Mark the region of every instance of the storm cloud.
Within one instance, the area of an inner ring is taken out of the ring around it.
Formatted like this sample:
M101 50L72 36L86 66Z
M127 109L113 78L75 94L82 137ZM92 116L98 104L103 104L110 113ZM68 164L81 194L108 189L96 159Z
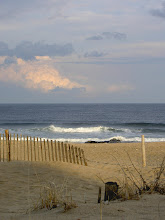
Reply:
M29 41L24 41L16 46L14 49L9 49L7 44L3 42L0 42L0 56L15 56L18 58L20 58L26 60L31 60L35 59L35 56L51 56L49 57L56 56L64 56L72 54L74 51L72 44L69 43L64 45L52 44L45 44L41 42L33 43Z
M86 52L84 55L84 57L102 57L106 55L106 53L95 51L91 51L93 52Z
M126 40L127 36L126 34L117 32L104 32L101 34L97 35L86 38L86 40L98 40L111 39L122 40Z
M160 9L153 9L150 11L153 16L155 16L165 18L165 1L161 3L163 4L162 5Z

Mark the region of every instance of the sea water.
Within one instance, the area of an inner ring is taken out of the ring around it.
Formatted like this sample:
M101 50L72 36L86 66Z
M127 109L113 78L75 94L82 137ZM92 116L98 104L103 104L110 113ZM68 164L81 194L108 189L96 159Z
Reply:
M34 137L38 137L60 141L77 142L83 143L90 140L97 141L107 141L116 138L124 142L141 142L141 134L145 135L145 141L152 142L161 141L165 141L165 104L0 104L0 133L4 133L5 129L9 129L10 134L16 134Z

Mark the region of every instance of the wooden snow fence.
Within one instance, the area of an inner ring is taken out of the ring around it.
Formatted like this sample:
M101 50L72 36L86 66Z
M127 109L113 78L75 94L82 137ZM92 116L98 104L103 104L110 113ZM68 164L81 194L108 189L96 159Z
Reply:
M70 144L51 140L32 137L27 137L20 135L20 137L17 133L17 135L13 134L13 135L9 134L3 135L5 134L0 134L0 162L18 161L32 161L49 162L58 161L76 164L88 166L87 165L83 149L78 148Z

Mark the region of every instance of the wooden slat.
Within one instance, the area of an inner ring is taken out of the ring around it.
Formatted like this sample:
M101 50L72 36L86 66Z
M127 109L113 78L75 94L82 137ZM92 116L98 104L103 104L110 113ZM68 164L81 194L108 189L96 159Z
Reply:
M49 142L47 138L47 140L46 153L47 157L46 161L49 162L50 161L49 154Z
M68 148L69 148L69 162L72 163L71 150L70 144Z
M10 133L9 140L9 161L13 160L12 159L12 154L11 143L12 145L11 140L11 135Z
M57 144L56 140L54 144L55 150L55 155L56 161L58 161L57 150Z
M41 144L40 140L39 140L37 136L37 140L38 152L38 161L41 162L42 161L42 157Z
M36 149L35 136L33 139L33 143L34 155L34 161L36 161Z
M59 161L61 161L61 151L60 142L58 142L58 149Z
M51 140L51 145L52 157L52 161L55 161L55 157L53 144L53 140Z
M35 155L33 143L32 137L30 137L30 151L29 152L31 156L30 157L30 161L35 161Z
M13 139L14 137L13 144L13 160L16 160L16 152L15 139L15 133L14 135Z
M52 143L51 145L52 139L49 143L49 161L52 161Z
M38 138L37 136L35 145L36 153L36 161L39 161L39 151L38 146L39 148L38 142Z
M64 146L62 141L61 143L61 147L62 153L62 161L65 162L64 150Z
M17 144L16 142L17 147L15 148L17 148L16 153L16 160L20 159L19 158L19 154L18 143L19 138L18 140L18 133L17 136L17 141L16 139Z
M19 148L19 160L22 160L22 135L20 134Z
M75 147L75 151L76 161L78 165L79 163L78 154L77 147Z
M30 141L28 136L27 135L27 141L25 142L26 144L25 148L26 146L27 157L26 157L28 161L32 161L32 139L30 135Z
M78 150L80 160L81 166L82 164L82 160L81 151L79 147Z
M63 145L65 146L65 150L66 162L68 162L68 151L67 147L68 149L67 144Z
M24 152L24 160L27 161L28 161L28 155L27 151L26 144L25 136L23 136L23 140Z
M44 138L44 160L45 162L47 158L46 155L46 142Z
M74 148L72 144L71 149L73 161L74 165L76 161L75 162L75 157Z
M1 153L2 152L1 147L2 146L1 143L1 133L0 135L0 162L2 162L2 158Z
M85 166L87 166L87 164L84 153L84 150L81 150L84 163Z
M43 150L42 143L42 139L40 137L40 142L41 154L41 161L43 161Z

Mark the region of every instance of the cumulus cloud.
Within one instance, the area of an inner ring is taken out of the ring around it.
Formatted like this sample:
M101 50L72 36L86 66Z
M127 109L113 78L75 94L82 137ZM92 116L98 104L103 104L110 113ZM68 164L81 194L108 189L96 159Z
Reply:
M18 58L20 58L26 60L30 60L35 59L36 56L64 56L72 54L74 51L72 44L69 43L64 45L52 44L45 44L41 42L33 43L29 41L24 41L16 46L14 49L9 49L7 44L3 42L0 42L0 56L15 56Z
M41 59L42 60L25 61L19 58L9 58L7 57L4 62L4 64L0 65L0 81L9 83L13 83L19 86L21 86L25 88L37 90L41 90L43 92L49 92L55 89L56 88L60 88L68 90L71 90L75 88L82 88L83 86L78 83L74 82L70 80L66 77L61 76L59 72L54 68L52 64Z
M161 7L162 8L154 9L153 9L150 11L153 16L155 16L165 18L165 1L163 1Z
M119 85L113 84L115 85L110 85L107 90L108 92L113 93L118 93L122 92L131 91L135 89L132 85L124 84L117 84Z
M93 36L86 38L86 40L98 40L109 39L124 40L127 38L126 34L117 32L103 32L102 34Z

